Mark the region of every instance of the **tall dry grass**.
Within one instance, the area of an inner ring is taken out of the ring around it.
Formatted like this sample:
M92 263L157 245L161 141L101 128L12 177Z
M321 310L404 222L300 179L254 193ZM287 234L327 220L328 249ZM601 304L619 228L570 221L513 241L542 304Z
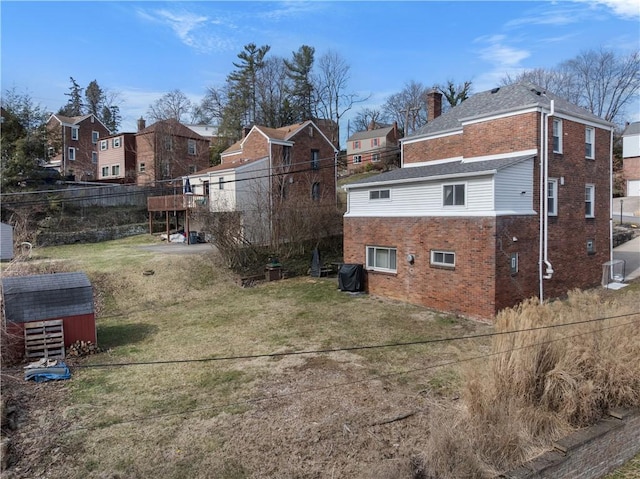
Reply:
M515 308L501 312L496 319L496 332L523 331L494 336L490 358L484 361L477 361L465 371L466 387L461 404L433 410L429 445L423 456L428 477L445 479L462 477L477 478L493 477L500 472L514 467L548 449L551 443L574 429L596 423L611 407L640 407L640 317L637 290L608 297L600 291L572 291L566 300L541 304L534 298ZM556 327L598 318L612 318L578 324Z

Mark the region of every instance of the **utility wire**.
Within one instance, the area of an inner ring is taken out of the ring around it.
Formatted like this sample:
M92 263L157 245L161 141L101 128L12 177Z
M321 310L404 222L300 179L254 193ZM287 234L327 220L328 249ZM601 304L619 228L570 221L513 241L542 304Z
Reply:
M133 362L76 365L75 368L103 368L148 365L159 365L193 363L220 361L245 360L317 354L323 354L337 352L345 352L423 345L446 342L485 338L543 330L592 323L631 316L640 315L640 311L615 316L548 325L517 330L513 330L452 337L402 342L367 345L357 345L357 346L286 352L279 352L230 356L218 356L202 358Z
M367 382L390 378L429 370L494 357L534 347L576 338L632 324L636 321L610 326L599 329L525 345L496 352L470 357L403 371L384 374L357 380L338 383L286 393L277 394L255 398L250 398L240 401L189 409L178 412L141 416L109 423L104 425L88 426L82 426L70 429L69 431L90 430L124 424L135 423L168 417L183 416L199 412L222 409L280 399L350 386Z

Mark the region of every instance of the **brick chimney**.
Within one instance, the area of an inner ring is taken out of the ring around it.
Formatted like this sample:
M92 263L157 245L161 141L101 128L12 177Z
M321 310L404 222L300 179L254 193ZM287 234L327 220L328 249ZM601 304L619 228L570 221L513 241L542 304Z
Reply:
M242 128L242 137L243 139L248 135L251 130L252 127L247 126Z
M442 111L442 94L434 88L430 90L427 94L427 121L429 122L441 115Z
M138 133L146 128L146 123L145 119L141 116L137 121L137 125Z

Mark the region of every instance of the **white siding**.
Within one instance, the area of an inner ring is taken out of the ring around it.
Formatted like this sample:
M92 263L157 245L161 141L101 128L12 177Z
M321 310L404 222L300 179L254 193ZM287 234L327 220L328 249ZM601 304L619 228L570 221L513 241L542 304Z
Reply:
M505 169L498 171L495 178L495 190L496 194L495 203L495 207L497 211L508 212L512 211L517 212L531 212L533 205L533 160L527 160L527 161L517 164Z
M362 217L370 216L397 217L422 216L488 216L511 214L535 214L532 209L533 177L533 161L530 160L499 171L496 175L490 175L411 183L350 189L348 193L348 210L345 216ZM466 184L466 206L443 206L443 186L447 184L461 184ZM369 200L369 191L390 189L390 199Z
M623 158L636 157L640 156L640 135L631 135L623 137Z
M493 209L493 188L491 176L471 178L458 178L445 181L429 181L391 186L378 186L365 189L354 189L349 191L349 210L345 216L385 216L390 217L413 216L462 216L482 213ZM466 206L443 206L443 185L466 183ZM369 200L369 190L391 189L390 199L374 200Z

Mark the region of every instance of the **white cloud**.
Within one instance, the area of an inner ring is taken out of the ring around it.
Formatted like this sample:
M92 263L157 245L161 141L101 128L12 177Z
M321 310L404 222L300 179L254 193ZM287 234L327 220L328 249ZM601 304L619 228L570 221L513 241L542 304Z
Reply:
M578 0L576 1L603 5L612 10L615 15L625 18L632 19L640 18L640 5L637 0Z
M224 51L235 48L236 44L227 32L235 28L234 24L226 20L211 18L207 16L190 12L183 9L179 11L166 9L152 10L146 10L138 9L138 15L147 21L165 26L171 29L181 42L191 48L201 53L208 53L216 51ZM212 32L213 27L219 31L225 28L226 34Z
M475 40L476 43L484 43L488 45L479 51L481 58L498 67L512 68L517 66L520 62L530 56L529 52L525 50L512 47L506 44L507 37L504 35L491 35L493 36L481 37Z

